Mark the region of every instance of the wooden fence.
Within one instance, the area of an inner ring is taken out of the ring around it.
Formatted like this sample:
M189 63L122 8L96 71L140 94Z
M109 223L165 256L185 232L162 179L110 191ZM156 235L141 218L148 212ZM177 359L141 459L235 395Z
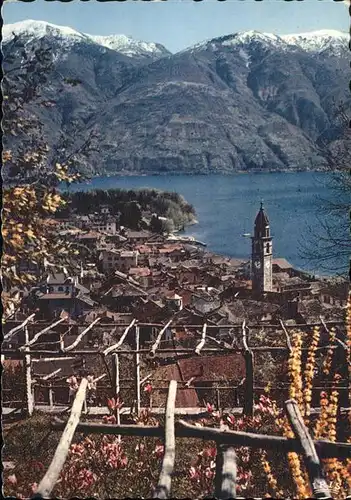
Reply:
M5 344L1 353L8 358L15 357L24 359L27 413L31 416L35 408L48 411L65 406L64 400L55 405L55 399L58 400L57 391L64 390L64 386L60 385L60 369L56 370L45 376L33 380L33 365L37 362L48 362L56 360L75 360L80 357L97 357L105 363L106 373L96 377L96 381L108 376L109 384L99 388L117 395L127 387L120 378L120 357L124 354L132 356L134 365L134 378L128 390L132 392L130 407L135 406L136 413L140 412L142 399L141 388L145 380L141 379L140 361L142 355L152 360L157 355L173 355L175 360L183 356L224 353L242 354L245 361L245 375L241 385L230 384L225 387L218 386L215 399L217 408L221 408L220 391L232 391L234 400L238 401L239 392L245 395L240 402L246 415L253 415L255 390L262 392L262 387L255 385L254 356L268 352L289 355L292 350L289 329L306 330L318 326L330 336L330 326L343 326L343 322L332 322L327 325L323 319L318 323L302 325L285 325L282 321L275 325L264 323L248 326L245 321L240 325L185 325L172 324L172 319L166 325L158 324L159 333L150 347L140 347L140 328L154 325L150 323L138 323L134 318L129 325L120 325L124 330L118 341L112 345L101 349L78 349L79 344L97 323L102 324L99 317L88 325L83 325L83 330L70 345L65 346L63 334L56 348L39 348L38 341L43 335L53 330L65 320L61 318L50 325L46 325L30 339L28 325L33 319L33 314L23 322L10 330L4 337ZM164 347L162 338L167 330L171 328L189 328L200 338L193 348L185 348L180 346ZM249 346L250 333L254 328L265 329L279 329L284 335L285 345L275 346ZM211 331L220 329L233 329L238 342L235 346L227 341L209 335ZM317 350L327 351L337 349L348 353L347 346L337 337L333 345L318 346ZM5 346L20 330L24 331L24 345L14 349ZM349 379L345 380L335 388L345 395L346 400L349 392ZM34 393L35 387L44 389L46 401L35 401ZM88 411L93 415L101 413L102 408L91 406ZM192 386L190 381L180 382L179 390ZM126 343L127 337L133 335L133 347ZM112 372L109 371L106 360L112 358ZM168 389L161 385L160 387L154 386L156 390L164 391ZM272 390L284 390L282 386L272 387ZM154 410L158 413L163 410L157 406ZM308 347L302 347L303 352L307 351ZM109 324L109 329L116 326ZM327 386L317 388L324 390ZM68 394L68 385L65 390Z
M289 439L284 437L232 431L206 427L200 427L181 421L175 422L175 405L177 386L177 382L172 380L169 385L164 426L108 425L93 423L79 423L87 388L87 380L83 378L74 401L68 423L58 420L52 424L56 430L64 429L60 441L48 470L38 486L38 490L34 498L38 499L49 498L54 488L67 457L68 453L75 431L88 434L104 434L163 437L164 441L164 454L161 472L153 497L161 499L171 498L172 475L174 470L176 447L176 437L184 437L212 440L216 442L217 450L216 469L214 483L214 496L219 499L236 498L236 455L235 448L243 446L268 450L277 450L285 452L296 452L303 456L314 498L332 498L325 476L321 462L321 458L351 458L351 444L334 442L323 440L313 441L305 425L297 404L294 400L285 401L285 408L289 422L294 433L294 439Z

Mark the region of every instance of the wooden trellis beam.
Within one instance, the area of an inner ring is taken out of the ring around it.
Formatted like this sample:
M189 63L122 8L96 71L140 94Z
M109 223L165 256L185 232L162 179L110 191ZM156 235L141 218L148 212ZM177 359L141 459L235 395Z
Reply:
M331 498L330 491L315 446L306 426L305 425L296 400L290 399L285 404L288 420L301 447L302 453L312 488L314 498Z
M236 352L237 350L236 348L232 348L234 347L230 344L222 340L219 340L207 334L207 331L206 333L206 339L214 343L219 347L224 350L227 350ZM207 325L207 330L209 326L210 325ZM202 335L198 332L195 333L197 333L200 335Z
M164 437L164 454L161 472L157 486L154 493L154 498L166 499L170 496L171 488L171 477L173 472L175 459L175 406L177 387L177 382L173 379L169 385L169 389L166 406Z
M70 360L74 360L77 358L74 356L61 356L59 357L54 357L44 358L32 359L32 363L43 362L52 362L66 360L64 361Z
M348 348L346 344L336 337L335 338L335 342L339 344L346 352L346 353L348 352ZM320 318L322 325L328 334L330 335L330 331L328 327L323 318L323 317L320 316Z
M68 352L74 349L80 342L85 335L100 321L101 321L101 317L98 317L85 329L80 333L74 342L70 345L64 348L64 352Z
M259 323L251 324L248 326L252 329L266 328L264 329L281 329L281 325L278 323L272 323L263 322ZM306 329L318 326L322 326L320 322L315 322L311 323L288 324L284 326L288 329ZM218 329L219 327L222 329L235 329L242 330L242 324L234 323L229 324L223 324L219 325L215 324L208 324L208 329ZM100 326L107 327L127 327L129 323L117 323L112 321L108 323L100 323ZM187 324L177 323L173 326L178 327L197 329L202 328L203 324ZM342 320L329 320L325 322L329 325L345 327L345 322ZM139 326L144 326L163 327L165 323L139 322ZM46 321L39 321L36 323L44 326L50 323ZM83 322L79 326L89 326L89 323Z
M103 355L105 356L114 351L118 349L123 343L126 337L131 329L135 324L136 323L136 319L133 319L131 323L127 326L124 332L121 337L117 343L107 348L103 351Z
M260 347L250 347L250 351L262 353L266 352L285 353L289 352L287 346L264 346ZM180 348L174 347L172 348L167 348L159 349L159 353L183 354L190 353L194 353L194 348ZM45 349L41 350L35 349L31 349L31 355L52 355L61 356L61 359L65 357L65 353L63 353L59 350L49 350ZM95 356L102 353L97 349L77 349L70 353L78 356L82 355L87 356ZM142 348L137 350L133 349L120 349L118 354L132 354L136 352L143 354L150 354L150 349ZM18 349L6 349L2 349L2 354L8 357L17 356L21 353ZM333 345L318 346L315 351L323 351L331 349L334 350L339 349L339 346ZM206 347L202 349L202 353L218 353L218 348L212 348ZM232 349L232 352L237 353L243 353L244 349ZM309 347L302 347L300 351L304 352L309 350Z
M83 378L81 382L72 406L71 414L63 432L59 443L57 447L52 461L44 477L38 486L37 495L43 498L48 498L50 495L58 479L68 454L69 448L71 444L75 430L78 425L86 395L87 385L88 383L86 378Z
M257 449L265 449L286 452L293 452L302 453L302 448L301 444L296 438L289 438L237 431L222 431L217 428L206 427L189 424L183 420L180 420L175 423L175 433L176 437L186 438L190 437L225 443L236 447L247 446ZM124 435L146 437L160 437L164 436L164 427L160 426L143 426L132 424L115 425L96 423L84 423L77 424L76 431L85 434L97 434ZM345 458L351 458L351 443L334 442L326 440L315 440L313 442L321 459L334 457ZM56 417L52 422L52 429L61 430L65 428L66 422Z
M3 340L3 341L7 341L16 333L22 329L35 317L35 313L34 313L28 317L19 325L10 330L7 334L4 335Z
M202 331L202 334L200 343L196 346L195 351L196 354L199 355L200 355L201 350L204 346L206 341L206 339L207 323L204 323Z
M168 322L160 331L156 339L156 340L151 348L150 352L150 356L154 357L157 349L158 349L161 339L163 335L167 329L171 325L172 321L172 319L168 321Z
M49 374L42 377L41 376L41 380L46 381L50 379L63 370L60 368L54 371Z
M35 336L23 346L22 346L18 349L21 350L21 351L26 349L26 347L33 345L41 336L48 332L55 327L65 321L66 321L66 318L60 318L60 319L42 330L35 334Z
M283 331L285 335L286 339L287 346L289 351L289 353L291 353L293 349L292 346L289 334L282 320L279 320Z

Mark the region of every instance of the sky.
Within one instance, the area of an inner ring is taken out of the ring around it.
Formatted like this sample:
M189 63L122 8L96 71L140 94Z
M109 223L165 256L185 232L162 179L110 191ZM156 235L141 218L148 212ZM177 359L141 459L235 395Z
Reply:
M128 0L124 2L112 1L106 2L73 0L69 2L38 0L31 2L21 2L10 0L2 7L3 22L7 24L28 19L43 20L56 24L70 27L79 31L95 35L124 34L140 40L161 43L173 53L207 39L247 30L254 30L279 34L298 33L323 29L333 29L348 32L350 21L346 2L338 2L331 0L307 0L299 1L269 0L256 1L252 0L204 0L200 3L189 0L173 0L148 2L140 0Z

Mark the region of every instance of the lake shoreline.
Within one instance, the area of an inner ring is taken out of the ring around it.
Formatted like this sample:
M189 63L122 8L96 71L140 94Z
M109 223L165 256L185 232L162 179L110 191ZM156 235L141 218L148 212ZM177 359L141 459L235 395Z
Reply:
M94 174L89 176L90 179L118 177L178 177L182 176L191 177L227 176L230 177L239 175L262 174L275 174L318 173L329 173L329 170L325 168L305 170L307 169L297 169L288 168L278 170L262 169L242 170L227 172L228 171L208 172L184 172L172 171L161 173L163 172L152 172L148 173L142 172L122 172L124 171L102 173ZM85 183L89 183L88 179Z
M199 241L205 242L209 251L221 255L230 257L241 256L249 257L251 253L251 241L241 235L252 232L256 215L262 199L270 221L273 238L273 253L284 257L295 267L306 270L311 273L325 275L330 273L325 268L312 259L307 262L301 255L301 249L309 236L309 228L317 228L321 200L333 197L327 172L290 172L269 173L252 173L229 175L175 175L101 176L93 179L88 183L71 186L72 190L89 190L118 188L123 189L140 189L145 188L178 193L195 208L197 224L186 224L180 234L193 237ZM333 269L339 269L343 272L346 265L342 258L333 264Z

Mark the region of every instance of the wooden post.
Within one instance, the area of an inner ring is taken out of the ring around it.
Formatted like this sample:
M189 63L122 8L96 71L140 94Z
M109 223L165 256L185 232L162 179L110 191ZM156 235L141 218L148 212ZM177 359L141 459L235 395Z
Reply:
M114 395L119 398L120 388L119 366L119 356L116 352L112 356L112 364L113 370L112 368L113 378L113 387ZM116 419L116 424L120 426L120 410L118 406L117 406L115 415ZM121 438L120 434L118 437L118 441L120 442Z
M248 416L253 416L254 398L254 367L253 352L250 350L245 350L244 354L246 369L246 375L244 387L245 388L244 395L244 414Z
M216 402L217 410L220 410L220 398L219 389L217 386L216 391Z
M83 413L86 414L88 413L87 403L86 396L83 402Z
M34 408L34 401L32 384L31 369L31 357L29 353L30 351L29 346L24 349L27 354L25 356L26 384L27 400L27 404L28 416L32 416ZM27 324L24 329L25 333L25 343L28 344L29 342L29 333Z
M306 467L312 488L314 498L331 498L331 496L321 463L312 439L304 422L297 403L295 400L292 399L285 402L286 409L289 422L294 432L296 438L299 442L302 448L302 454Z
M140 347L140 335L139 326L135 326L135 347L136 351L135 356L135 383L136 405L136 412L139 417L140 411L140 397L141 399L140 392L140 353L138 352Z
M50 494L55 486L63 466L67 457L74 433L79 422L84 400L85 400L87 387L87 379L83 378L72 406L71 414L56 450L52 461L44 477L39 484L36 496L39 496L43 498L49 498Z
M228 500L226 499L236 498L236 478L237 472L235 448L229 445L218 443L217 446L216 467L215 484L215 498L222 500Z
M53 406L53 394L52 383L50 383L49 386L49 405L51 409Z
M162 467L157 487L156 487L153 498L165 499L170 496L171 486L171 477L173 472L175 459L175 406L177 387L177 382L173 380L169 383L169 388L166 407L165 424L165 436L164 455Z
M114 395L118 397L119 396L120 388L119 366L119 355L115 352L112 356L112 366L113 384L113 388Z

